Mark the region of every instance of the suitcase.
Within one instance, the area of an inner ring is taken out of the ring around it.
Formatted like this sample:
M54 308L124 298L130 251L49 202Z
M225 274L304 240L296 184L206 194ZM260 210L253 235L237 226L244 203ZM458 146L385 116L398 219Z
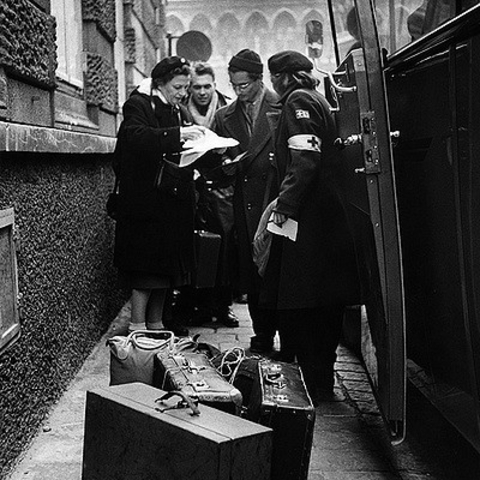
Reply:
M178 408L180 397L173 397L160 404L157 400L167 393L141 382L96 389L87 393L82 480L270 480L271 429L203 405L199 406L200 414L195 416L190 408Z
M221 235L201 230L195 230L195 245L196 267L192 274L192 285L196 288L210 288L215 286L218 261L221 243Z
M276 362L264 359L258 363L259 374L255 383L252 388L251 399L247 411L247 418L273 429L272 464L272 479L279 480L307 480L313 436L315 416L315 410L306 388L301 370L298 364L293 364L282 362Z
M240 414L242 406L242 393L231 384L219 373L205 354L185 352L171 353L164 351L155 356L154 386L166 390L179 390L201 403L232 414Z

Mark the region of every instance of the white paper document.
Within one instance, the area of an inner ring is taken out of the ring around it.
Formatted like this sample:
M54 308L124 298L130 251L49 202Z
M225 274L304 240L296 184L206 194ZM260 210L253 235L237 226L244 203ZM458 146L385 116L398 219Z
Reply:
M289 218L280 226L276 225L273 221L273 212L267 225L267 230L274 234L284 236L288 238L293 241L296 241L298 228L298 221Z
M187 140L184 145L185 150L182 151L179 166L184 167L190 165L207 152L214 149L219 149L237 146L239 142L232 138L219 137L216 133L209 129L205 129L205 135L196 140Z

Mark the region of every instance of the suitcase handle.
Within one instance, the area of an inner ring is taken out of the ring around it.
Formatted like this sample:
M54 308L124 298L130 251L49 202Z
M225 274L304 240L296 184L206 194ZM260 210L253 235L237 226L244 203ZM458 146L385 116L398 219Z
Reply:
M281 373L280 375L275 373L276 374L266 374L264 377L265 383L271 385L280 389L282 389L286 387L287 383L284 376Z
M156 406L156 410L162 412L162 413L167 410L181 408L189 407L192 411L191 415L194 416L200 415L200 411L198 407L190 397L181 391L169 391L160 397L155 400L155 403L164 403L164 401L174 396L180 396L182 400L171 406L166 406L162 408Z

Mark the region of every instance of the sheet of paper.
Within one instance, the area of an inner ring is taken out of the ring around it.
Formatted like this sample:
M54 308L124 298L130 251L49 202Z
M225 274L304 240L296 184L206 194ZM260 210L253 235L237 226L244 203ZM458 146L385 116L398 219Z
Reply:
M289 218L285 221L281 227L273 223L273 212L267 225L267 230L274 234L284 236L288 238L293 241L296 241L298 228L298 221Z
M181 168L190 165L207 152L214 149L217 149L233 147L240 143L236 140L232 138L219 137L216 133L209 129L206 129L204 136L196 140L187 140L184 145L185 150L181 153L181 157L179 165Z

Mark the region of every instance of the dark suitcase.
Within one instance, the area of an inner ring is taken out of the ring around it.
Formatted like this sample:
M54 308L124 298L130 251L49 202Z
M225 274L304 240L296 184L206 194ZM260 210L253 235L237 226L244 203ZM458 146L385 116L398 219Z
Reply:
M203 405L199 406L200 414L195 416L190 408L165 409L169 406L175 408L180 397L173 397L162 403L156 402L165 392L140 382L97 389L87 392L83 462L82 480L270 480L271 429Z
M192 276L192 285L197 288L209 288L214 287L216 281L218 261L221 243L221 235L201 230L195 230L195 246L196 266Z
M301 370L298 364L271 361L265 359L258 362L259 374L256 382L252 388L251 399L247 411L247 418L273 429L272 466L272 479L279 480L307 480L313 436L315 416L315 410L306 388Z
M179 390L202 403L232 414L240 414L242 406L242 393L226 380L215 368L206 355L201 353L179 352L170 353L164 351L155 356L154 386L166 390Z

